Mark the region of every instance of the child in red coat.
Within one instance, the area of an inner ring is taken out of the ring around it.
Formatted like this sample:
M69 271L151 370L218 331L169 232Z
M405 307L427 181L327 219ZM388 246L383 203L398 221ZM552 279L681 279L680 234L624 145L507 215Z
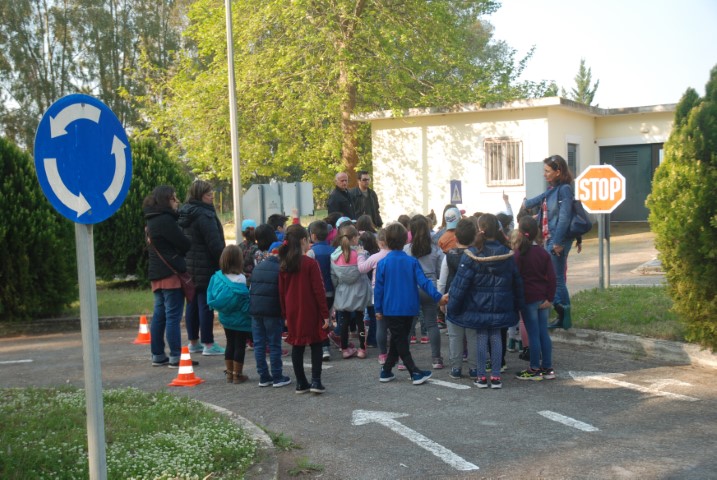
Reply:
M327 339L327 331L329 327L329 315L323 282L318 262L304 255L309 250L309 236L305 228L295 223L286 229L283 243L279 248L280 271L279 278L279 289L281 308L288 330L286 342L292 345L292 362L297 382L296 393L323 393L325 389L321 382L322 358L322 342ZM306 344L311 348L312 379L310 385L307 380L303 365L303 358Z

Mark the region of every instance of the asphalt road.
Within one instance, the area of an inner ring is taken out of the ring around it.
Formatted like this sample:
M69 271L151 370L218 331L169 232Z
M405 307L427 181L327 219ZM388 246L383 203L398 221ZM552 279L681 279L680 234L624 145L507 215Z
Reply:
M227 408L272 431L283 433L303 447L299 454L325 467L318 479L456 478L717 478L717 390L714 370L674 364L591 348L555 343L554 354L557 380L537 382L520 381L505 373L503 390L478 390L468 379L450 380L448 370L434 371L434 382L414 387L404 372L399 372L397 381L379 384L375 349L369 349L369 359L338 360L338 350L331 351L335 359L325 364L323 380L328 392L322 395L295 395L293 385L281 388L258 388L252 355L247 356L246 368L252 380L244 385L227 385L223 373L223 358L195 356L199 363L194 372L207 382L192 388L168 387L178 370L151 366L148 345L132 345L136 329L100 331L103 388L133 387L149 391L168 390ZM83 385L82 345L80 332L40 336L0 339L0 387ZM411 347L420 367L428 368L431 354L428 344ZM525 367L525 362L508 353L509 373ZM442 336L445 356L448 338ZM284 371L294 378L290 365Z

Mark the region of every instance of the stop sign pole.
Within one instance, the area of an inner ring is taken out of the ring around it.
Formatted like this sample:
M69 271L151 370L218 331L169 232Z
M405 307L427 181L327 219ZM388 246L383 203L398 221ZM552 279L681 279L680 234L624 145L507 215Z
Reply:
M598 216L599 262L599 289L604 289L606 284L605 273L604 244L605 240L606 220L609 228L609 215L626 199L626 180L612 165L590 165L576 178L576 198L582 202L585 210ZM608 238L607 257L607 287L610 283L610 249Z

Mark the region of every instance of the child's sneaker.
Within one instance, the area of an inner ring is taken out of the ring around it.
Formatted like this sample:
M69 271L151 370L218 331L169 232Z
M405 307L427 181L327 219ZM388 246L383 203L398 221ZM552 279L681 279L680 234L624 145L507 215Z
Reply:
M399 371L403 371L407 370L406 366L404 365L402 361L400 361L397 367L397 368Z
M189 353L202 353L204 348L204 345L199 342L193 345L191 343L189 346Z
M428 344L430 340L429 341L429 337L425 336L422 336L420 340L420 343L423 344Z
M298 394L302 394L307 393L310 391L310 387L309 383L303 384L298 383L296 387L295 393Z
M516 374L516 378L520 380L526 380L539 381L543 380L542 374L541 370L534 370L529 368Z
M542 378L549 380L555 379L556 375L554 369L550 368L544 368L540 370Z
M461 369L457 368L452 368L449 374L449 377L455 379L460 379L462 375Z
M268 378L260 378L260 380L258 386L261 387L268 387L273 385L273 379L270 377L266 377Z
M292 383L292 381L288 376L284 376L278 381L274 381L273 383L273 387L276 388L282 387L288 385Z
M413 385L419 385L424 383L432 376L432 372L430 371L417 371L412 374L411 377Z
M478 372L477 369L469 369L469 378L476 380L478 376Z
M322 360L325 361L330 361L331 358L330 353L330 349L328 346L324 346L322 349Z
M379 380L381 381L379 382L385 383L389 382L395 379L395 375L391 372L390 371L386 371L382 368L381 368Z
M313 393L321 394L325 392L326 390L324 386L322 384L320 380L313 380L310 386L310 391Z
M411 336L410 339L410 344L416 344L417 340L416 336Z
M357 351L357 357L360 359L364 359L367 357L367 353L365 349L363 349L359 348Z
M490 378L491 385L490 385L492 389L501 389L502 387L502 382L500 377L495 377L491 376L491 380Z
M432 367L435 369L443 369L444 367L443 361L442 357L434 357L432 360Z
M352 357L357 354L357 350L352 347L350 347L343 350L342 351L342 355L343 359L348 359Z
M224 355L225 351L224 348L220 347L218 344L214 343L211 347L207 348L205 345L203 348L202 355L205 356L215 356Z
M379 354L378 357L378 362L380 365L384 365L386 361L387 357L387 354Z
M486 376L482 376L482 377L476 379L474 382L477 388L488 388L488 381Z

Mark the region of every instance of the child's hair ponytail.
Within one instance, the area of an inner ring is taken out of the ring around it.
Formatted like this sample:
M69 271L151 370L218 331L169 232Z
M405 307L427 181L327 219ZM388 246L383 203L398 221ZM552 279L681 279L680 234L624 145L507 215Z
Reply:
M284 240L278 251L280 262L280 270L286 272L299 272L303 253L301 243L302 239L308 239L308 232L304 227L298 224L291 224L285 231Z
M338 238L339 245L342 250L342 254L346 263L350 263L351 253L351 241L358 236L358 230L352 225L348 225L340 229L340 234Z
M523 216L519 222L518 235L513 245L520 253L522 255L526 254L533 242L536 238L538 233L538 228L537 221L531 216Z
M484 245L487 240L495 240L507 247L510 248L510 246L507 239L500 229L500 225L496 216L488 213L480 216L478 220L478 231L475 242L475 246L478 251L482 251Z

